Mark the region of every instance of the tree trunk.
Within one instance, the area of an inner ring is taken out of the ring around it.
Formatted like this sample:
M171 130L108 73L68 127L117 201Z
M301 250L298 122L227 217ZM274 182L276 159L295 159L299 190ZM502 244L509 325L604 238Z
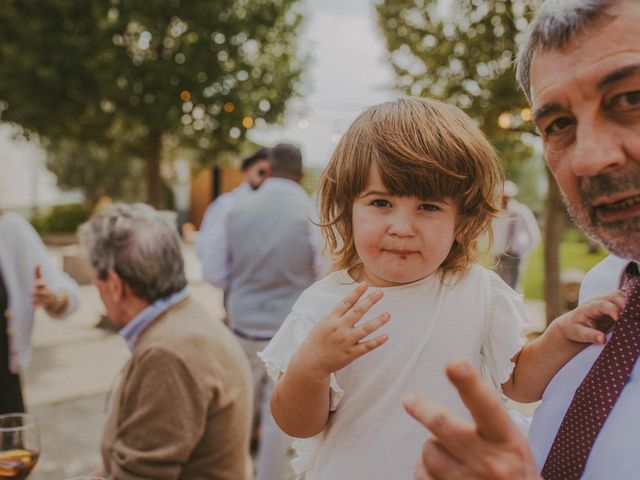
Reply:
M544 225L544 294L547 325L564 311L560 274L560 260L559 255L561 236L564 226L564 207L559 189L549 169L547 168L548 185L549 184Z
M161 149L162 141L162 132L159 130L151 130L146 138L146 142L144 156L147 172L147 202L154 207L159 209L164 207L164 202L160 172Z

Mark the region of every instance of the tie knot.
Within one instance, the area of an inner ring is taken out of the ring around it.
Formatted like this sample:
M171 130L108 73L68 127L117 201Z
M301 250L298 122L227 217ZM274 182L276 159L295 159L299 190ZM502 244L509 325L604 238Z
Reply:
M638 289L640 286L640 274L638 269L638 265L634 262L630 262L626 268L623 275L622 284L622 289L626 290L628 294L634 297L639 295Z

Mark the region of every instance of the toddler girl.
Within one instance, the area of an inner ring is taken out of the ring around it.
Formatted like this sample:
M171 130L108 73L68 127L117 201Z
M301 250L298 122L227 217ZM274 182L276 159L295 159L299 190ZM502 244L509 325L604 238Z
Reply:
M523 349L526 318L521 297L492 272L476 264L477 244L496 212L495 203L502 180L502 168L494 150L471 120L457 108L428 99L406 98L372 107L356 119L339 143L324 172L320 184L321 221L336 270L304 292L274 338L261 355L271 375L278 380L272 396L272 414L285 433L304 439L294 442L298 455L292 464L298 474L305 472L307 480L411 479L425 432L404 413L400 399L409 391L424 393L465 415L466 410L444 375L445 364L454 357L467 357L498 390L519 401L536 401L553 374L583 346L580 342L604 342L604 334L594 326L603 313L615 318L624 300L619 292L556 320L543 336ZM368 286L377 288L363 299Z

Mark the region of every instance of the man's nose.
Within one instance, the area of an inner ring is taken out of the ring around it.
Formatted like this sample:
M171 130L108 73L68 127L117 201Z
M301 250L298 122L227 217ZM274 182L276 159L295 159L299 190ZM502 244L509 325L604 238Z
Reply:
M578 127L575 151L571 160L574 173L578 176L593 176L613 171L621 167L627 160L624 145L624 138L618 132L615 126L594 122L583 124Z

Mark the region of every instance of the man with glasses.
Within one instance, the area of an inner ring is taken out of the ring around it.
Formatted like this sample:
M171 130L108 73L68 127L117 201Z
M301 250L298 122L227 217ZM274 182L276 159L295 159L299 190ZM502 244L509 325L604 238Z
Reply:
M248 157L243 160L241 167L244 177L244 181L232 191L221 194L209 205L205 213L197 240L196 253L201 263L204 279L208 282L223 289L226 289L226 280L230 274L228 262L217 254L216 249L220 249L225 236L224 225L229 211L237 200L253 192L259 188L269 174L269 149L262 147Z

